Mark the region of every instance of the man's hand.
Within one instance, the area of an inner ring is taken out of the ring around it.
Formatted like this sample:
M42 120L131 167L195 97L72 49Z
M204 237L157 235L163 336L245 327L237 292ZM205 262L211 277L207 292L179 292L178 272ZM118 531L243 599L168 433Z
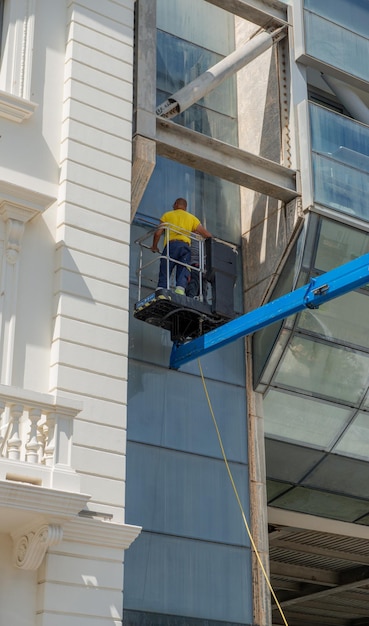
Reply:
M160 253L160 251L158 247L156 247L158 246L153 244L150 249L151 249L152 252L156 253Z

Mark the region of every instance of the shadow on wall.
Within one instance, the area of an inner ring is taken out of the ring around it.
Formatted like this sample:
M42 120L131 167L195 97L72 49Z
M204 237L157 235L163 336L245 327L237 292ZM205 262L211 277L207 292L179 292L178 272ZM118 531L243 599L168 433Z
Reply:
M245 190L246 206L243 210L243 244L245 303L246 310L252 310L260 305L275 276L289 242L296 229L296 216L295 209L288 208L278 200L269 196ZM282 123L281 119L278 68L278 60L274 49L268 69L267 89L264 97L265 103L263 120L260 131L260 156L275 162L281 163L281 145L282 141L281 130Z

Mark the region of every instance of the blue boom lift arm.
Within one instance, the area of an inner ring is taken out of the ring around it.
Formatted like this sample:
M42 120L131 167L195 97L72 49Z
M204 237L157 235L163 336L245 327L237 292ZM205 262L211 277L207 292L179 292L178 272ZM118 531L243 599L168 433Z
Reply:
M300 288L235 319L226 323L222 326L184 344L173 344L170 360L170 369L177 369L188 362L226 345L240 338L251 334L275 322L308 308L318 308L322 304L365 285L369 280L369 253L312 279L310 283Z

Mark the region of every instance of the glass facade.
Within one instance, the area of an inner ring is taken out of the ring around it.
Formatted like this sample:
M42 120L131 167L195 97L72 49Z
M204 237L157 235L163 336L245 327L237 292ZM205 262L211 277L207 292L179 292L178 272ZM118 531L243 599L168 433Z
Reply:
M285 320L274 338L274 349L264 369L255 366L254 377L256 386L264 395L264 409L269 503L275 507L358 523L367 518L369 511L368 494L365 477L369 469L366 443L368 436L366 426L369 421L368 400L369 386L369 342L368 338L369 294L366 287L331 301L316 310L307 309L290 320ZM317 275L340 265L369 251L368 232L310 213L307 230L301 235L299 246L303 248L296 285L308 282L308 277ZM265 340L265 330L254 336L255 351ZM287 271L281 275L281 282L291 286L291 274ZM274 297L286 288L282 283L276 290Z
M178 371L168 370L172 343L168 332L132 318L130 322L126 512L126 522L143 526L142 533L125 555L124 626L161 625L195 626L252 625L251 574L251 556L249 542L223 460L197 364L192 362ZM157 103L161 102L230 52L234 45L234 17L201 0L157 0ZM132 225L132 242L157 224L162 214L171 207L175 198L181 196L187 199L189 211L195 214L213 235L240 246L240 194L237 186L167 159L159 158ZM225 450L246 515L249 508L244 342L238 342L202 359L202 365L209 395L222 437ZM173 121L213 137L237 144L236 91L233 78ZM137 271L139 246L131 245L131 311L137 298ZM146 274L142 296L156 288L158 266L153 265ZM240 271L237 283L237 308L241 310L242 281ZM211 21L212 29L207 29L202 26Z
M312 165L315 203L324 205L344 213L369 221L369 202L366 191L369 184L369 128L349 118L316 105L310 104L311 141L312 147Z
M184 11L183 3L178 0L160 0L158 4L157 19L157 106L174 93L205 72L234 50L234 21L231 15L212 6L192 0L187 0ZM238 143L236 113L237 109L235 79L234 75L222 83L194 105L172 120L201 133L234 145ZM211 23L211 29L203 29L204 23ZM195 19L189 19L189 15L196 16Z
M369 81L369 70L367 62L369 51L369 40L367 24L368 18L368 9L366 0L320 0L304 0L304 17L306 48L306 53L310 56L353 76L364 81Z

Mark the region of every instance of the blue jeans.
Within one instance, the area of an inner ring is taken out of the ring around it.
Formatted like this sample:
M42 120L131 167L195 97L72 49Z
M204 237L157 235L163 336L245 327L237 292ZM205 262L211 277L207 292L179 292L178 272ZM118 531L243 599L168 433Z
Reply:
M169 278L173 270L174 266L176 266L176 286L186 287L189 274L188 265L190 265L191 253L190 246L182 240L173 240L169 242L169 256L172 258L169 261ZM170 288L168 283L167 285L167 272L168 260L165 258L161 258L159 274L158 287ZM168 246L165 246L165 247L161 255L166 256ZM186 265L179 265L174 261L179 261Z

